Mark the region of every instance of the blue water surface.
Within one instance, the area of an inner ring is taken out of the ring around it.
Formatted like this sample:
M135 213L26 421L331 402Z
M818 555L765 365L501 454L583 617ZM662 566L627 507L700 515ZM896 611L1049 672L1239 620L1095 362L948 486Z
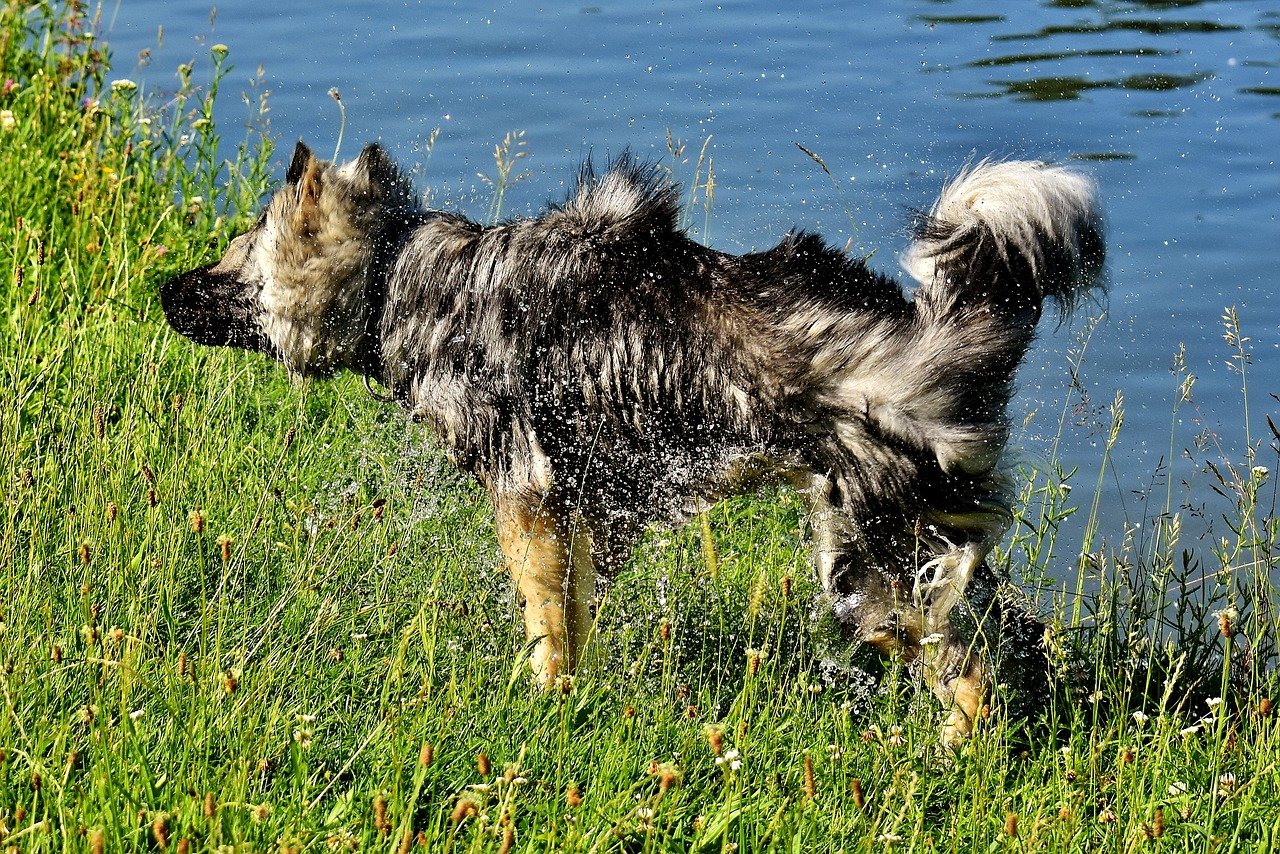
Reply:
M1019 445L1033 462L1053 454L1081 470L1076 487L1087 494L1098 478L1107 407L1121 390L1126 419L1101 495L1103 533L1111 537L1163 508L1170 445L1175 482L1192 481L1194 506L1210 497L1203 461L1242 460L1246 435L1264 445L1254 463L1276 469L1266 417L1280 418L1280 302L1276 298L1280 237L1280 4L1234 0L899 0L879 4L596 0L589 5L518 2L223 2L216 7L163 0L123 0L104 10L104 33L114 52L113 77L131 77L158 103L173 94L178 63L193 61L207 75L210 45L226 44L234 70L225 81L219 122L225 139L235 141L267 92L269 132L278 142L278 175L297 137L329 156L338 140L339 110L327 92L336 86L348 113L342 155L354 156L365 141L380 139L431 191L432 202L484 218L490 210L495 145L510 131L524 131L522 151L502 214L531 214L548 199L561 199L581 160L631 149L666 164L690 187L704 145L715 172L711 205L699 193L690 217L693 235L729 252L768 247L794 226L820 230L832 241L875 253L872 264L894 273L912 208L928 207L944 177L975 157L993 155L1078 161L1101 185L1109 221L1111 293L1091 314L1107 313L1088 341L1079 382L1072 384L1069 355L1081 348L1081 319L1057 328L1049 321L1022 371L1014 416ZM1235 306L1253 359L1244 378L1233 368L1221 317ZM1188 370L1197 376L1192 399L1173 414L1179 381L1170 367L1183 345ZM1190 526L1201 533L1225 534L1212 506ZM1251 423L1245 428L1242 388L1247 379ZM668 135L685 143L683 156L673 156ZM830 176L799 145L821 157Z

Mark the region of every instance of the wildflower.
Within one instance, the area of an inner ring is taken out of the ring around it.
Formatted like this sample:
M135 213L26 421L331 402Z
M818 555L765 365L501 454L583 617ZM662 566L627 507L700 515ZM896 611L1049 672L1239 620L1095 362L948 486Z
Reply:
M1230 792L1235 788L1237 781L1236 775L1231 772L1224 772L1218 779L1219 787L1225 792Z
M313 743L312 732L309 728L304 727L294 728L293 735L293 740L299 745L300 749L305 750L309 749Z
M137 721L141 719L145 716L145 708L139 708L130 712L128 716L133 721Z
M1206 699L1206 704L1210 709L1214 709L1218 706L1222 704L1224 698L1220 697L1211 697Z
M222 43L218 43L211 46L210 51L216 58L220 59L225 56L230 51L227 45Z
M113 92L126 93L134 91L138 88L136 82L126 78L121 78L111 82L111 88Z
M902 727L896 725L890 728L890 735L888 739L888 743L893 746L901 746L904 742Z
M1168 789L1170 797L1177 797L1186 794L1188 788L1186 783L1182 781L1175 781L1169 785Z
M264 822L270 816L271 810L270 806L266 804L252 805L250 811L250 815L253 822L260 824Z
M16 119L14 113L8 109L0 110L0 128L4 131L12 131L16 126Z
M19 84L12 78L6 78L4 82L0 87L0 95L7 96L17 88Z
M737 771L741 769L743 764L740 757L740 753L736 748L732 748L722 755L715 758L715 764L719 766L727 766L730 771Z
M1266 480L1269 475L1269 469L1264 466L1255 466L1251 469L1251 473L1255 481L1256 481L1260 484Z
M1098 819L1099 822L1106 824L1114 823L1118 821L1118 817L1114 811L1109 807L1107 807L1099 814Z
M1135 711L1132 715L1135 722L1140 726L1141 726L1148 722L1149 716L1145 713L1141 711Z
M903 837L899 835L890 833L882 833L877 838L877 842L890 846L901 841Z
M1200 729L1199 725L1191 725L1180 730L1181 735L1188 738L1198 733Z

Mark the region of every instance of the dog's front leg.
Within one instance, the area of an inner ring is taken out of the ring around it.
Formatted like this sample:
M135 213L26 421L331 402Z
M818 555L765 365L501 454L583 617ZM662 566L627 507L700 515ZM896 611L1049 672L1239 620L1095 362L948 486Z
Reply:
M991 679L981 638L976 640L977 648L969 648L951 622L952 611L964 595L976 571L982 564L988 550L986 544L968 543L939 555L919 570L914 595L920 613L923 635L920 642L924 681L949 712L942 729L942 740L950 746L956 746L970 734L989 693Z
M572 673L579 662L589 639L593 623L590 611L594 591L595 569L591 556L590 535L585 526L551 510L535 499L522 495L507 495L494 498L497 535L522 608L527 639L537 641L530 660L536 682L550 688L560 675Z

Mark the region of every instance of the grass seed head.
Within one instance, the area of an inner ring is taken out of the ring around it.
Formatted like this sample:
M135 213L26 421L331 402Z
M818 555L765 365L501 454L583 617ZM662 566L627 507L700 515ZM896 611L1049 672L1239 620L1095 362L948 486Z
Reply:
M112 524L117 520L119 512L118 504L115 502L109 502L106 507L105 516L108 524Z
M190 524L193 532L199 534L203 532L205 523L205 518L199 508L191 511L189 515Z
M211 791L205 794L203 805L203 814L206 819L213 819L216 815L217 809L217 805L215 797Z
M427 767L431 765L434 757L434 746L429 742L424 742L421 748L419 758L419 765L422 767Z
M706 733L709 744L714 756L720 756L723 752L723 730L718 727L708 727Z
M1016 838L1018 835L1018 815L1011 811L1006 814L1005 829L1006 835L1011 838Z
M234 672L227 670L224 674L223 686L225 691L228 695L234 695L239 686L239 679Z
M813 801L816 797L816 781L811 753L805 751L803 759L804 788L806 799Z
M217 542L220 548L222 561L225 563L229 562L231 558L231 550L234 543L234 539L224 533L218 537Z
M385 836L389 834L392 828L387 815L387 801L384 795L379 794L373 800L374 823L380 835Z
M161 850L167 850L169 846L169 830L167 824L166 817L162 814L154 819L151 825L152 836L155 841L157 847Z
M87 541L80 543L79 550L79 556L82 564L88 566L92 560L92 549L89 543Z
M582 803L582 797L579 787L574 783L570 783L566 790L565 796L567 805L571 809L577 809Z
M851 791L854 803L857 809L861 811L865 809L866 798L861 778L853 778L851 782Z
M54 643L51 648L51 659L55 665L62 662L64 655L63 647L59 643Z
M1153 838L1158 839L1163 836L1165 828L1164 815L1161 807L1156 807L1153 818L1151 834Z
M490 760L487 754L482 752L476 755L476 765L479 776L487 778L491 772L491 765Z
M1273 701L1269 698L1263 698L1258 705L1258 714L1262 717L1267 717L1272 713Z
M153 509L158 506L158 497L155 488L148 488L146 495L146 502L148 507Z
M94 829L90 834L90 848L91 854L104 854L105 850L105 835L103 829Z
M459 824L469 818L477 816L479 812L477 804L469 798L464 797L459 800L451 814L450 819L454 824Z

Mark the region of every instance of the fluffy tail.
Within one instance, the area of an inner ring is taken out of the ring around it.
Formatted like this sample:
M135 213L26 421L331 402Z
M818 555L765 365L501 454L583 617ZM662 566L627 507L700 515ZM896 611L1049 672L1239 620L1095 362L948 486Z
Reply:
M1035 161L979 162L948 183L930 212L919 218L914 241L901 258L904 267L921 284L916 303L943 317L968 308L1010 309L1019 315L1030 311L1032 324L1038 319L1044 300L1053 299L1064 314L1089 290L1102 286L1105 254L1101 218L1093 182L1082 174L1063 167Z

